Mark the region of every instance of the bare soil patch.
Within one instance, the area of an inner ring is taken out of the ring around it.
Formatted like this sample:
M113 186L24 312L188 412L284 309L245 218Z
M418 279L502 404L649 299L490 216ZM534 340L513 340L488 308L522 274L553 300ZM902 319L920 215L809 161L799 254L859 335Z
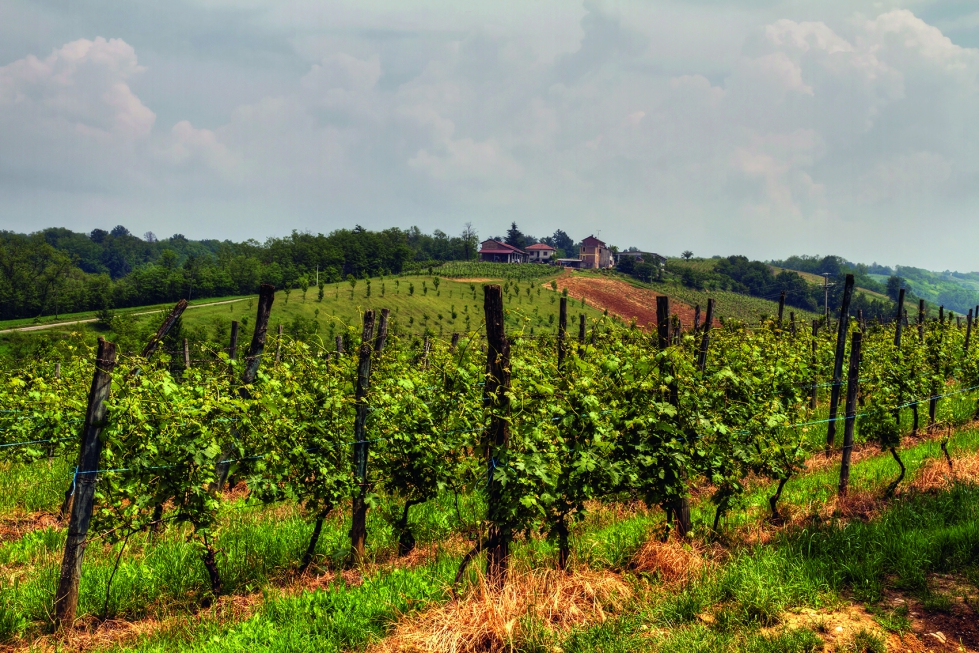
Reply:
M579 301L583 296L588 304L597 309L604 309L628 322L634 319L640 328L656 328L656 298L664 294L633 286L619 279L586 274L568 273L557 278L558 289L562 291L566 288L570 297ZM692 327L694 319L694 308L676 300L671 300L671 311L678 315L685 328Z

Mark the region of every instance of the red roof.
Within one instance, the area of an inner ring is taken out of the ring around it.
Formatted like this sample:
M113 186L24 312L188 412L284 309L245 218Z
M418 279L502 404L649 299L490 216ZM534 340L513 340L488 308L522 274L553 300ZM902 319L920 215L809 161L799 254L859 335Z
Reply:
M582 240L582 245L590 247L606 247L605 243L592 235Z
M556 251L554 248L544 243L539 243L528 246L526 249L529 251L534 251L539 250L543 251L545 250Z
M526 253L520 249L499 241L492 240L488 240L481 243L480 253L517 253L522 254Z

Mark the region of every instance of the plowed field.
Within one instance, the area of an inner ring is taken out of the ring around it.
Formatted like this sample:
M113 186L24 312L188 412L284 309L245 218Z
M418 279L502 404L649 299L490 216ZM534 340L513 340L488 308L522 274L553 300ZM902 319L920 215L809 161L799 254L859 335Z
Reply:
M568 289L569 297L579 300L583 296L589 305L595 308L604 309L628 322L634 318L641 328L656 328L656 297L662 295L651 290L638 288L618 279L588 274L566 273L557 278L558 290ZM694 319L694 307L672 299L670 305L671 312L678 315L684 328L692 327ZM702 315L706 308L702 306ZM720 324L715 319L715 326Z

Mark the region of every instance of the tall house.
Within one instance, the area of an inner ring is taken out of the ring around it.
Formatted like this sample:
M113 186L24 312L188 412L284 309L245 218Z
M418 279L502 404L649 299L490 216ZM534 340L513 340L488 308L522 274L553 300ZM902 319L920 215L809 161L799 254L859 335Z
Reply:
M580 268L600 269L611 267L611 254L605 243L592 235L583 240L581 244L579 257L581 260Z

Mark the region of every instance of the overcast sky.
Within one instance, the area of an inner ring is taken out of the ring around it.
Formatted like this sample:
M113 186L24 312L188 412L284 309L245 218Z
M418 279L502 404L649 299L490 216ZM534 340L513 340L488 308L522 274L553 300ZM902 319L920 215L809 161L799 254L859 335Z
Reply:
M766 260L796 253L838 253L853 260L961 270L979 270L979 5L973 0L907 2L719 0L620 3L525 0L492 2L179 0L145 2L0 0L0 228L21 231L59 225L83 231L123 224L135 233L260 240L296 229L325 233L340 227L409 227L457 233L471 220L482 238L503 233L512 220L537 237L562 228L577 240L594 232L615 245L676 254L687 248L700 255L741 253Z

